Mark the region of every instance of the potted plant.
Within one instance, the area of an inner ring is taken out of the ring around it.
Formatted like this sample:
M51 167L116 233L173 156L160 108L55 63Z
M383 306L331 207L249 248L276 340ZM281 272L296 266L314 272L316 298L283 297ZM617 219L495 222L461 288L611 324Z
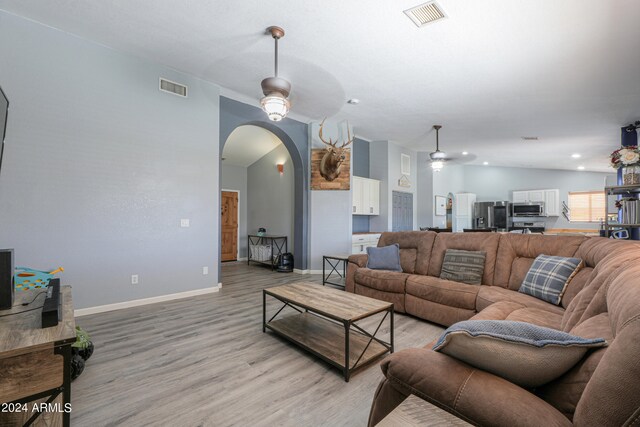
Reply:
M622 168L623 184L626 185L635 185L640 184L640 151L637 146L626 146L612 152L610 157L611 159L611 166L616 169Z

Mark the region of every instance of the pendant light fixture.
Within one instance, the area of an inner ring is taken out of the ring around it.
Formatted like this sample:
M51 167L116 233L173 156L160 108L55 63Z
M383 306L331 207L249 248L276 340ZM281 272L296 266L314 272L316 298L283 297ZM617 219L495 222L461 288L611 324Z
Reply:
M447 159L447 154L439 150L439 131L442 126L440 125L434 125L433 127L436 131L436 151L429 154L431 161L431 167L434 172L439 172L444 168L444 163Z
M275 76L266 78L261 83L262 89L264 96L261 100L261 107L267 114L270 120L275 121L280 121L288 114L290 107L290 102L288 98L291 88L291 84L285 79L278 77L278 40L284 36L284 30L276 26L272 26L267 29L275 41Z

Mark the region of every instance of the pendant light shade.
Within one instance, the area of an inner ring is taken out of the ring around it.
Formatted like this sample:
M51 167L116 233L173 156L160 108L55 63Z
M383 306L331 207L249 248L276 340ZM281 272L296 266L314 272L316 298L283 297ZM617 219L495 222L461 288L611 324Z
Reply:
M286 117L290 109L290 102L288 98L291 88L291 84L286 80L278 77L278 40L284 36L284 29L273 26L268 28L268 31L275 40L275 76L264 79L261 84L264 96L261 100L261 107L267 114L269 119L273 121L279 121Z
M279 121L286 117L290 107L290 103L288 99L282 96L282 94L274 92L266 96L261 99L261 106L263 110L267 113L268 117L271 121Z

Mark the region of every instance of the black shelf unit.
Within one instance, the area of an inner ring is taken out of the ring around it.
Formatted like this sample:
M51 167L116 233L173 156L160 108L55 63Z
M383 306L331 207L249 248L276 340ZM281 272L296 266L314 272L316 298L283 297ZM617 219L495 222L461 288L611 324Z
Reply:
M270 266L273 271L277 265L279 256L288 252L288 245L287 236L269 235L248 235L248 258L247 263L249 266L252 262ZM268 260L262 259L265 257L260 257L260 259L256 259L252 247L262 246L266 246L270 246L269 255Z

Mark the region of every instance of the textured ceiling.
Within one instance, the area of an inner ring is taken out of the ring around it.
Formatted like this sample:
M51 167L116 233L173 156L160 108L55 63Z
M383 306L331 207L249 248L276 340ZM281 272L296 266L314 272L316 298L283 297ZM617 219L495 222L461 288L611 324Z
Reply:
M280 44L280 73L292 82L293 113L316 121L326 116L349 120L358 135L371 140L390 140L419 151L432 151L436 140L430 126L442 123L441 149L450 152L470 151L477 157L473 162L497 165L574 169L579 163L591 170L607 170L607 156L620 142L620 126L640 118L640 0L439 0L449 18L418 29L402 12L421 2L410 0L359 0L216 2L201 0L178 2L166 0L26 0L14 1L0 0L0 8L100 43L204 78L258 102L261 79L273 73L273 40L263 32L270 25L281 25L287 34ZM353 96L363 101L355 107L344 102ZM521 136L539 136L539 141L523 142ZM583 154L579 161L569 158L574 151Z

